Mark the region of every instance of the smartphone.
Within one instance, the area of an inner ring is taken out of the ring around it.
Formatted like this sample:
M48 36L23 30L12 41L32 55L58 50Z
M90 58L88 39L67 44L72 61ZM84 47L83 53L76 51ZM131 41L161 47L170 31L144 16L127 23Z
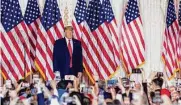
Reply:
M12 88L11 81L12 80L6 80L5 83L5 85L7 89L11 89Z
M82 89L82 93L91 94L92 94L92 88L90 87L83 87Z
M135 81L130 81L130 87L133 88L135 87Z
M158 104L159 102L159 104L163 103L163 101L160 95L160 91L155 91L155 95L152 100L152 102Z
M38 84L40 80L40 78L33 78L33 82L34 84Z
M34 89L31 89L31 93L32 95L36 95L37 91L36 88L32 88Z
M157 77L163 77L163 72L157 72Z
M68 80L74 81L75 77L74 75L65 75L65 78L63 79Z
M26 88L30 86L30 84L28 83L22 83L22 87L26 87Z
M127 78L122 78L123 87L129 87L130 86L129 79Z
M54 73L55 77L54 80L59 82L61 79L60 72L59 71L55 71Z
M118 81L117 79L112 79L107 81L107 85L108 87L112 87L117 85Z
M139 74L143 73L141 71L142 68L134 68L136 69L132 69L132 73Z

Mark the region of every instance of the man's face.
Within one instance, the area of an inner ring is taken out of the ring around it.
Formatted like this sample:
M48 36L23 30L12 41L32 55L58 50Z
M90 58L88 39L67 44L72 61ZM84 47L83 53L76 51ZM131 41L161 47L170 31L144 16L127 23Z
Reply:
M65 30L65 34L66 38L71 39L72 39L73 33L74 32L70 29L66 29L68 30Z

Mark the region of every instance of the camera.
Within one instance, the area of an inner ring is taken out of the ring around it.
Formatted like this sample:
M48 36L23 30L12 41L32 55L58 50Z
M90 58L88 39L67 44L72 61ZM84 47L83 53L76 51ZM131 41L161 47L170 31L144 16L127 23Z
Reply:
M107 86L109 87L113 87L117 85L118 81L117 79L112 79L107 81Z
M65 75L65 80L69 80L74 81L75 77L74 75Z
M163 103L163 101L160 95L160 91L155 91L155 95L152 100L152 102L158 104L159 102L159 104Z

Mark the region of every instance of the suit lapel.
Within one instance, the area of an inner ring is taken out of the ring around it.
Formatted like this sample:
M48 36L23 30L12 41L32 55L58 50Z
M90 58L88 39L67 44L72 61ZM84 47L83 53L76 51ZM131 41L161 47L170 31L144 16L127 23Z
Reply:
M67 55L70 56L69 53L68 47L67 44L66 39L64 37L64 41L63 45L64 43L64 48Z

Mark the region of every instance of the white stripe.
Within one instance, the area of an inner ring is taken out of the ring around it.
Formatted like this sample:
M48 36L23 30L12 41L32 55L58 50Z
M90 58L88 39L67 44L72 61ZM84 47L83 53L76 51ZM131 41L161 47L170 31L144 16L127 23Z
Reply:
M100 62L98 61L98 67L102 75L104 77L105 80L107 78L107 74L105 73L105 70L103 68ZM104 57L103 54L101 52L100 48L99 48L98 44L93 43L97 47L97 49L100 56L101 56L102 61L104 61L104 59L102 59ZM91 37L92 40L95 40L95 38L94 36L88 28L87 30L90 34L89 35ZM96 43L98 42L96 41ZM98 56L97 54L96 56ZM92 52L92 51L91 51ZM93 52L94 52L94 51ZM92 54L91 54L92 55ZM94 59L94 58L93 58ZM98 59L97 60L98 60Z
M20 75L17 77L20 79L22 76L19 71L19 70L14 62L20 62L20 58L17 58L18 61L15 61L8 52L3 42L2 44L2 50L4 53L6 57L9 61L11 66L13 67L13 71L18 75ZM4 34L4 36L5 36L5 35ZM23 68L22 67L22 69L23 69ZM20 78L19 78L19 77L20 77Z
M33 23L35 22L31 23L29 27L31 27L33 32L34 32L34 34L37 34L37 30L35 24ZM36 44L36 40L33 34L30 30L28 30L32 33L28 35L30 36L29 37L32 41L35 46Z
M110 31L112 36L112 38L115 48L114 50L116 50L120 54L120 48L119 47L118 27L116 25L114 21L111 21L110 25L112 25L113 29L110 28ZM115 53L115 60L117 65L119 66L120 65L120 56L119 55L116 55L116 53ZM115 32L115 34L113 32ZM115 51L114 51L115 52Z
M101 66L99 61L98 60L97 56L93 50L91 45L90 47L90 45L88 41L85 36L86 36L83 32L82 38L86 45L87 45L88 49L86 50L89 50L90 54L92 55L93 59L95 62L95 64L100 68L98 70L102 71L100 70L102 70L102 66ZM91 38L93 38L95 42L93 42L96 46L96 42L97 43L93 37L92 32L91 34L89 27L88 29L88 25L85 25L86 29L89 34ZM102 75L105 79L106 77L105 78L106 74L102 74Z
M176 39L173 37L176 37L176 34L172 34L176 31L172 30L171 26L169 27L167 33L168 31L168 35L166 35L171 37L171 39L168 37L167 39L170 41L167 43L171 44L170 39L172 41L173 47L176 48ZM174 50L176 50L171 47L172 52Z
M15 77L13 76L9 68L4 61L4 59L2 59L2 63L1 61L3 67L4 67L5 70L7 74L12 81L16 81Z
M20 31L22 36L23 36L23 37L28 48L25 48L23 49L25 50L29 49L27 50L30 51L30 45L28 37L29 36L25 33L27 32L21 31ZM27 56L25 60L27 65L28 65L28 68L25 68L31 70L31 65L30 61L31 57L30 59L30 53L29 53L25 51L24 55L25 53L26 55ZM18 26L17 26L19 30L23 30L24 30L24 29L20 23ZM27 28L27 27L25 23L23 24L25 24L25 28ZM24 22L24 21L23 20L23 22ZM29 29L27 29L27 30L28 30ZM28 58L29 58L29 59L28 60Z
M127 32L127 35L126 35L124 28L122 28L122 34L124 38L123 40L126 42L124 43L128 51L128 52L125 51L125 55L127 55L128 54L130 57L134 67L136 67L137 64L136 64L135 58L132 53L134 52L131 50L130 44L128 43L128 40L130 40L131 41L132 46L136 46L134 45L134 42L132 42L133 41L132 37L130 36L131 35L129 30L127 26L127 24L126 21L124 20L124 23L123 24L125 24L125 28ZM126 36L128 36L129 39L127 39L127 37ZM133 50L135 50L134 47L133 47ZM123 46L123 49L125 50ZM134 51L135 52L135 51ZM129 62L129 61L128 62Z
M113 54L112 53L107 45L106 41L104 39L99 31L100 30L95 30L97 34L97 36L101 42L104 48L108 55L109 59L106 59L103 53L100 48L100 47L99 45L97 49L98 51L99 55L100 54L102 60L105 64L105 66L109 69L107 70L111 73L114 73L114 69L113 71L114 67L113 69L107 60L111 60L112 61L114 65L113 66L115 65L114 58ZM106 32L104 33L108 33L110 32Z
M23 51L24 49L20 39L19 38L16 33L14 29L12 29L11 32L13 36L5 35L4 36L9 46L13 53L16 58L21 58L17 50L14 46L14 45L9 37L13 37L18 45L18 46L15 47L19 47L21 51L22 55L23 53ZM21 68L24 68L24 65L22 60L24 59L18 61L20 65Z
M57 35L55 31L54 27L52 27L49 29L51 34L53 34L50 36L53 36L54 40L58 39ZM47 34L48 34L48 33L47 32Z
M88 57L87 54L83 48L83 56L85 59L88 65L86 66L89 66L89 69L90 67L93 74L91 75L98 75L97 71L96 70L92 64L92 63Z
M144 54L144 49L142 44L141 41L139 34L136 27L135 26L133 22L130 22L130 24L136 39L136 40L134 41L138 43L138 45L137 47L135 42L134 45L135 44L133 47L135 51L136 55L138 59L139 64L143 62L142 61L141 59L138 51L140 48L140 51L143 56ZM139 31L142 31L142 27L140 24L140 27L137 27L141 30ZM137 18L136 21L139 21L139 18ZM138 24L140 23L138 22L137 22ZM135 20L134 19L134 21L135 21ZM141 36L142 38L142 35ZM132 41L132 43L133 43L133 42ZM138 48L139 48L139 49L138 49Z
M78 24L77 23L75 19L75 16L72 22L73 23L75 24L74 31L74 35L77 39L79 37L77 37L78 35L81 39L82 34ZM75 33L75 30L77 30L78 34Z
M56 25L58 29L61 34L62 37L64 37L64 27L62 27L61 22L62 24L62 20L60 20Z
M138 49L140 45L138 43L138 46L136 46L136 42L138 42L137 38L139 37L138 34L137 34L134 32L133 32L136 38L136 40L133 40L135 39L131 36L133 36L130 31L128 25L124 25L126 26L126 29L129 35L128 34L129 39L126 40L130 40L133 48L133 49L132 53L133 51L136 55L137 56L133 58L135 58L135 63L136 61L136 57L138 61L138 64L142 63L141 62L138 50L140 50ZM131 27L134 31L135 29L134 30L135 26L131 26ZM134 22L132 22L128 24L133 25L132 23ZM141 49L143 48L139 48ZM128 46L128 45L127 44L127 46ZM133 54L133 56L134 56L134 55ZM136 66L137 66L137 65L136 64Z

